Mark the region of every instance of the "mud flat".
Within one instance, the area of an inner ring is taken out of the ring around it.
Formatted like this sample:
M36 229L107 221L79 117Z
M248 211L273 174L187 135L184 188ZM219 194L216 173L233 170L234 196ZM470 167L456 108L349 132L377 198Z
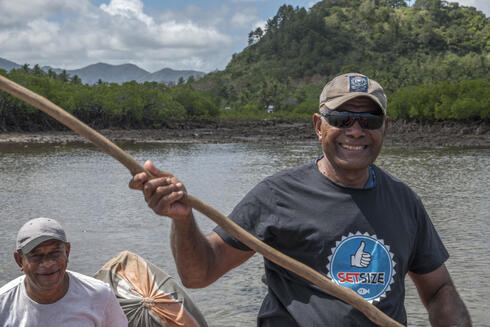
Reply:
M119 143L160 143L167 142L224 143L245 142L272 143L315 142L316 138L311 120L307 119L267 119L265 120L195 120L170 122L163 126L153 126L147 129L103 129L98 131L113 141ZM430 122L404 121L390 121L385 140L385 145L407 147L490 147L490 121L448 121ZM87 141L70 131L45 131L43 132L0 132L0 143L14 143L27 144L31 143L58 144Z

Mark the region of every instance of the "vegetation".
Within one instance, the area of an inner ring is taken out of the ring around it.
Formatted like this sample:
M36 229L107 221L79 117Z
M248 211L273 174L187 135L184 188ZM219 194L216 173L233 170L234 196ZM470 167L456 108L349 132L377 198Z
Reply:
M26 64L22 69L0 72L4 76L49 99L84 122L98 128L117 127L131 128L159 126L170 120L209 117L216 117L219 112L214 100L207 94L186 84L170 87L162 83L150 82L139 84L133 81L121 85L113 83L109 84L100 81L95 86L83 85L77 76L69 77L65 73L57 74L51 71L44 73L37 65L31 70ZM58 129L62 127L48 116L4 92L0 92L0 130L25 130Z
M213 72L200 79L181 80L174 86L155 82L140 84L133 82L121 84L108 84L101 81L95 85L83 85L79 77L43 71L37 65L32 68L26 65L20 69L0 73L46 97L94 127L122 127L133 128L164 125L170 120L205 118L308 117L317 110L318 98L324 83L340 73L359 72L371 77L382 84L389 97L388 112L393 119L488 119L490 115L489 91L490 29L487 16L475 9L440 0L417 0L411 8L402 0L322 0L309 9L282 5L275 16L268 21L264 29L259 28L249 33L249 45L241 53L235 54L225 70ZM26 130L60 128L52 119L7 94L0 92L0 130ZM266 113L267 107L275 109L273 113Z
M431 86L416 86L403 88L392 95L389 107L389 114L392 119L404 119L413 118L429 120L462 119L490 119L490 82L483 80L465 80L457 83L441 82Z
M244 106L263 109L272 103L278 111L314 112L317 108L316 104L322 85L338 74L350 72L362 73L380 82L390 97L403 88L418 85L430 86L441 82L456 83L466 80L482 79L488 82L489 72L490 27L484 14L471 7L461 7L457 4L439 0L418 0L409 8L403 0L325 0L317 3L310 10L284 5L280 7L276 16L268 20L264 31L260 27L249 33L249 46L240 53L235 54L225 70L212 73L193 84L197 87L207 90L223 100L222 106L229 106L237 111L243 110Z

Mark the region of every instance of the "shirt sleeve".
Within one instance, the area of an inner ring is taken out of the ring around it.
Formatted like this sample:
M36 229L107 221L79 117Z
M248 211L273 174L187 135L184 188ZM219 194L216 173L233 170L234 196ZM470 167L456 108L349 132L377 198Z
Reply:
M108 297L106 308L104 312L103 327L128 327L128 322L127 318L122 309L118 301L113 292L109 289L110 293Z
M274 201L274 195L267 181L262 181L249 192L238 204L233 210L229 217L233 221L260 240L267 243L267 239L271 237L269 226L273 225L276 219L273 213ZM218 225L214 230L226 243L238 249L250 252L250 248L230 235Z
M418 226L415 246L410 263L409 270L417 274L424 274L429 273L440 267L449 257L449 254L438 234L425 209L420 199L417 196L417 218Z

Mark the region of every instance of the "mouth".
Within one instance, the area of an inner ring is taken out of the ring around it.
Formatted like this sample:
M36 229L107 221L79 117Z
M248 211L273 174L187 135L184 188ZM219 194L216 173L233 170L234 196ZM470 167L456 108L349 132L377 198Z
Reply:
M54 277L58 274L60 270L57 270L52 272L48 272L38 273L38 275L39 277L49 279Z
M367 148L367 145L352 145L340 143L340 147L346 150L355 152L359 152Z

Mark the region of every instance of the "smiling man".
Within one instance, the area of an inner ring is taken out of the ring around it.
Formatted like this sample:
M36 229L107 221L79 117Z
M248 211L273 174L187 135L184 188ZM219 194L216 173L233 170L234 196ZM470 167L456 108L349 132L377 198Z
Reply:
M382 87L375 81L361 74L352 73L337 76L325 86L320 96L319 113L314 114L313 123L323 154L318 158L295 168L287 169L265 179L252 189L232 211L230 218L264 242L325 275L339 285L349 288L402 324L408 324L404 303L406 274L411 277L428 312L431 326L469 326L471 322L467 309L459 296L444 264L449 256L417 195L405 184L374 164L381 150L388 123L386 114L387 100ZM201 233L196 224L190 207L181 200L187 190L173 175L159 171L148 161L144 166L156 178L149 180L145 173L136 175L130 183L131 188L142 189L148 205L158 214L170 217L173 221L171 236L172 247L179 274L186 287L205 287L250 258L255 253L219 227L206 236ZM373 326L371 322L356 309L265 258L265 279L268 291L258 315L257 325L261 327L360 326Z
M71 326L84 327L127 326L128 322L114 294L107 284L95 279L75 272L67 271L68 258L70 253L70 245L67 241L65 232L59 223L53 219L45 218L37 218L29 221L21 227L18 233L16 250L14 257L16 262L25 275L19 277L0 288L0 326L24 327L37 326Z

